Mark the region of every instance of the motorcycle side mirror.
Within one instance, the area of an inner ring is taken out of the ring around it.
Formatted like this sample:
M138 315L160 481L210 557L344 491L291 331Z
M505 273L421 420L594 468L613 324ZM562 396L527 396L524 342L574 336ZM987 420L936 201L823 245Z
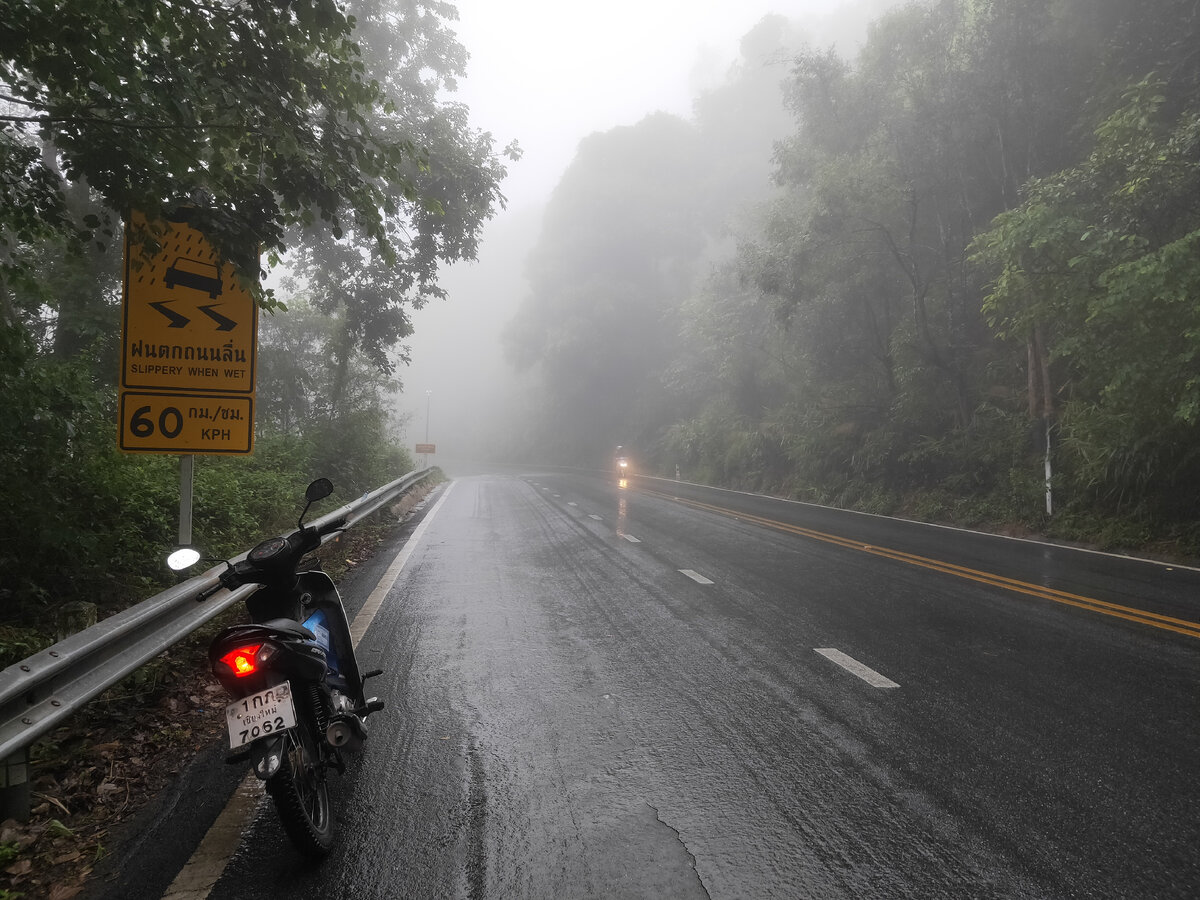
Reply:
M198 551L191 547L181 547L169 554L167 558L167 564L172 570L177 572L185 570L196 564L200 560L201 555Z
M310 483L306 490L305 497L307 502L299 518L298 525L303 529L303 520L311 505L318 500L328 497L333 491L333 483L327 478L320 478Z
M185 570L202 561L210 563L224 562L226 566L231 568L232 564L225 560L209 557L203 557L199 551L189 546L183 546L169 554L166 561L169 567L174 571L179 572Z
M321 478L312 482L308 487L305 495L306 499L310 504L318 500L323 499L332 494L333 490L333 483L327 478Z

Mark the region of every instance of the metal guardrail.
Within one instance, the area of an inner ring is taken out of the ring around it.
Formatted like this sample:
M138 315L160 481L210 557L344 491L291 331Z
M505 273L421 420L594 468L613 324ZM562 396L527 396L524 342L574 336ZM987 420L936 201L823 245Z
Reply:
M0 761L24 750L96 696L233 605L258 590L256 585L245 586L232 592L222 591L198 604L197 595L216 586L224 563L112 616L0 672ZM433 467L407 474L310 523L318 526L345 516L347 529L430 477ZM243 560L245 552L231 561Z

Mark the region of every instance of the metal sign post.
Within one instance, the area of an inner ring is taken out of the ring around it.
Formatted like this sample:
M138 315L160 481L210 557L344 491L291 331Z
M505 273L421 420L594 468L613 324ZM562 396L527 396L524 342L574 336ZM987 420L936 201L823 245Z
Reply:
M192 505L195 455L189 454L180 457L180 513L178 539L179 547L189 547L192 543L192 517L193 509Z

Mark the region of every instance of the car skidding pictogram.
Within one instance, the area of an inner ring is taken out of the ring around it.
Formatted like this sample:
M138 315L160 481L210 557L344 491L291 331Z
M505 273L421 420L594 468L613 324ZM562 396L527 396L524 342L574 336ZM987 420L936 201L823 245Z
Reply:
M174 289L177 284L208 293L210 298L214 299L222 293L222 281L219 267L215 264L186 257L179 256L166 271L164 281L167 289Z

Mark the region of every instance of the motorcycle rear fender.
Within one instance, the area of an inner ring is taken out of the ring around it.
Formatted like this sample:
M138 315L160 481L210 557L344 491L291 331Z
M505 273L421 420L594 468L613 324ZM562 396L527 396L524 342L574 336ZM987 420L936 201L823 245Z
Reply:
M281 767L285 749L285 732L258 739L252 744L250 750L253 771L260 780L266 780L276 775Z

